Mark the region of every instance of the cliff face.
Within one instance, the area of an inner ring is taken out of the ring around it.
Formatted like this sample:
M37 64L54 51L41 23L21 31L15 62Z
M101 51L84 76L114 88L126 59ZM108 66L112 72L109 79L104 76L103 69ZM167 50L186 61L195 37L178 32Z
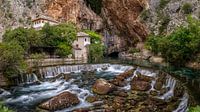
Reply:
M168 34L170 33L179 26L184 24L185 26L187 23L187 18L188 14L191 14L193 17L198 18L200 19L200 1L198 0L189 0L191 1L185 0L148 0L149 7L141 13L140 18L141 20L150 31L152 33L156 35L159 34Z
M46 12L47 14L57 20L64 21L70 21L77 24L77 26L81 29L91 29L98 30L102 29L102 19L90 9L86 6L86 3L82 0L53 0L49 2L48 1Z
M21 26L30 27L32 19L39 15L48 15L59 21L65 22L66 21L70 21L76 23L80 29L92 29L97 31L101 33L105 37L104 40L107 45L109 53L116 52L120 52L126 50L131 46L134 46L136 42L140 41L144 41L149 33L159 34L160 33L169 33L173 31L176 27L182 24L187 24L186 20L187 14L185 14L183 7L188 2L191 6L189 9L190 13L198 19L200 16L200 0L190 0L190 3L186 0L102 0L102 10L100 16L95 13L90 8L86 6L85 0L0 0L0 38L6 28L15 28Z
M120 52L128 49L128 47L134 46L135 43L139 41L144 41L147 36L148 33L146 28L138 19L138 18L140 14L144 9L148 7L146 0L103 0L102 2L103 6L102 11L102 18L104 19L106 28L103 28L108 30L108 32L111 32L111 36L109 37L105 36L107 41L108 47L108 54L114 52Z
M27 27L31 25L31 19L43 13L43 10L45 6L45 0L11 0L0 0L0 41L2 35L7 28L15 28L20 26Z
M147 5L145 0L107 0L103 0L103 14L102 12L103 17L107 22L109 26L113 26L118 30L121 35L128 37L128 39L135 40L137 40L144 41L147 35L147 31L144 25L139 22L138 17L143 10Z

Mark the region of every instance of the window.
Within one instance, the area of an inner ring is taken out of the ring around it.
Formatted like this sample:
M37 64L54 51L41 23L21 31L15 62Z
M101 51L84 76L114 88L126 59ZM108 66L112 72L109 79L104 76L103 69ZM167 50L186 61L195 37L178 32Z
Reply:
M77 43L76 45L77 49L79 46Z
M86 41L87 41L86 37L85 40Z

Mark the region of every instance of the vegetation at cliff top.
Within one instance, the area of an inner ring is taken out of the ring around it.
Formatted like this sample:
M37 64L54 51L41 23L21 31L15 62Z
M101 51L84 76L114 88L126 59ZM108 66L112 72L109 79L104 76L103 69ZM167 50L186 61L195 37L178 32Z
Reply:
M185 14L190 14L192 11L192 4L188 3L186 3L182 6L182 10L183 10Z
M152 51L156 54L157 54L161 53L162 57L164 57L166 61L175 65L183 65L188 61L193 59L196 54L200 52L200 21L192 18L193 17L188 17L188 25L189 26L185 27L182 26L169 35L162 35L154 36L154 35L149 37L146 43L146 47Z

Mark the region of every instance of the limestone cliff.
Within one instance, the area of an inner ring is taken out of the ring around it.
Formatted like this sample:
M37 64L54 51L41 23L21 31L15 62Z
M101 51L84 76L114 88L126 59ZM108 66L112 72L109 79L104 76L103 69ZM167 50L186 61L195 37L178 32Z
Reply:
M65 22L66 21L70 21L76 23L80 29L92 29L97 31L101 33L105 37L104 40L108 48L108 53L115 52L120 52L126 50L131 46L134 46L136 42L140 41L144 41L149 33L159 34L160 33L169 33L175 29L178 26L182 24L187 24L186 19L187 13L186 15L183 8L186 3L191 5L188 9L192 15L199 19L200 15L200 0L192 0L189 2L186 0L102 0L102 5L101 12L98 16L90 7L90 5L86 5L86 0L0 0L0 38L6 28L15 28L21 26L29 27L31 24L31 19L37 16L42 15L48 15L59 21Z
M100 17L89 8L86 5L85 1L83 0L50 0L52 1L48 2L46 11L47 15L51 16L52 17L57 20L62 21L70 21L77 24L77 26L81 29L88 29L101 30L102 28L102 21L101 17Z

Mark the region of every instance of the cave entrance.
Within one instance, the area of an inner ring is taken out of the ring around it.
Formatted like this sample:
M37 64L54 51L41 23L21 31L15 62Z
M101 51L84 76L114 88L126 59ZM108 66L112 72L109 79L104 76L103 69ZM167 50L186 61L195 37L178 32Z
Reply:
M108 57L114 58L118 58L119 56L119 52L113 52L109 54Z

